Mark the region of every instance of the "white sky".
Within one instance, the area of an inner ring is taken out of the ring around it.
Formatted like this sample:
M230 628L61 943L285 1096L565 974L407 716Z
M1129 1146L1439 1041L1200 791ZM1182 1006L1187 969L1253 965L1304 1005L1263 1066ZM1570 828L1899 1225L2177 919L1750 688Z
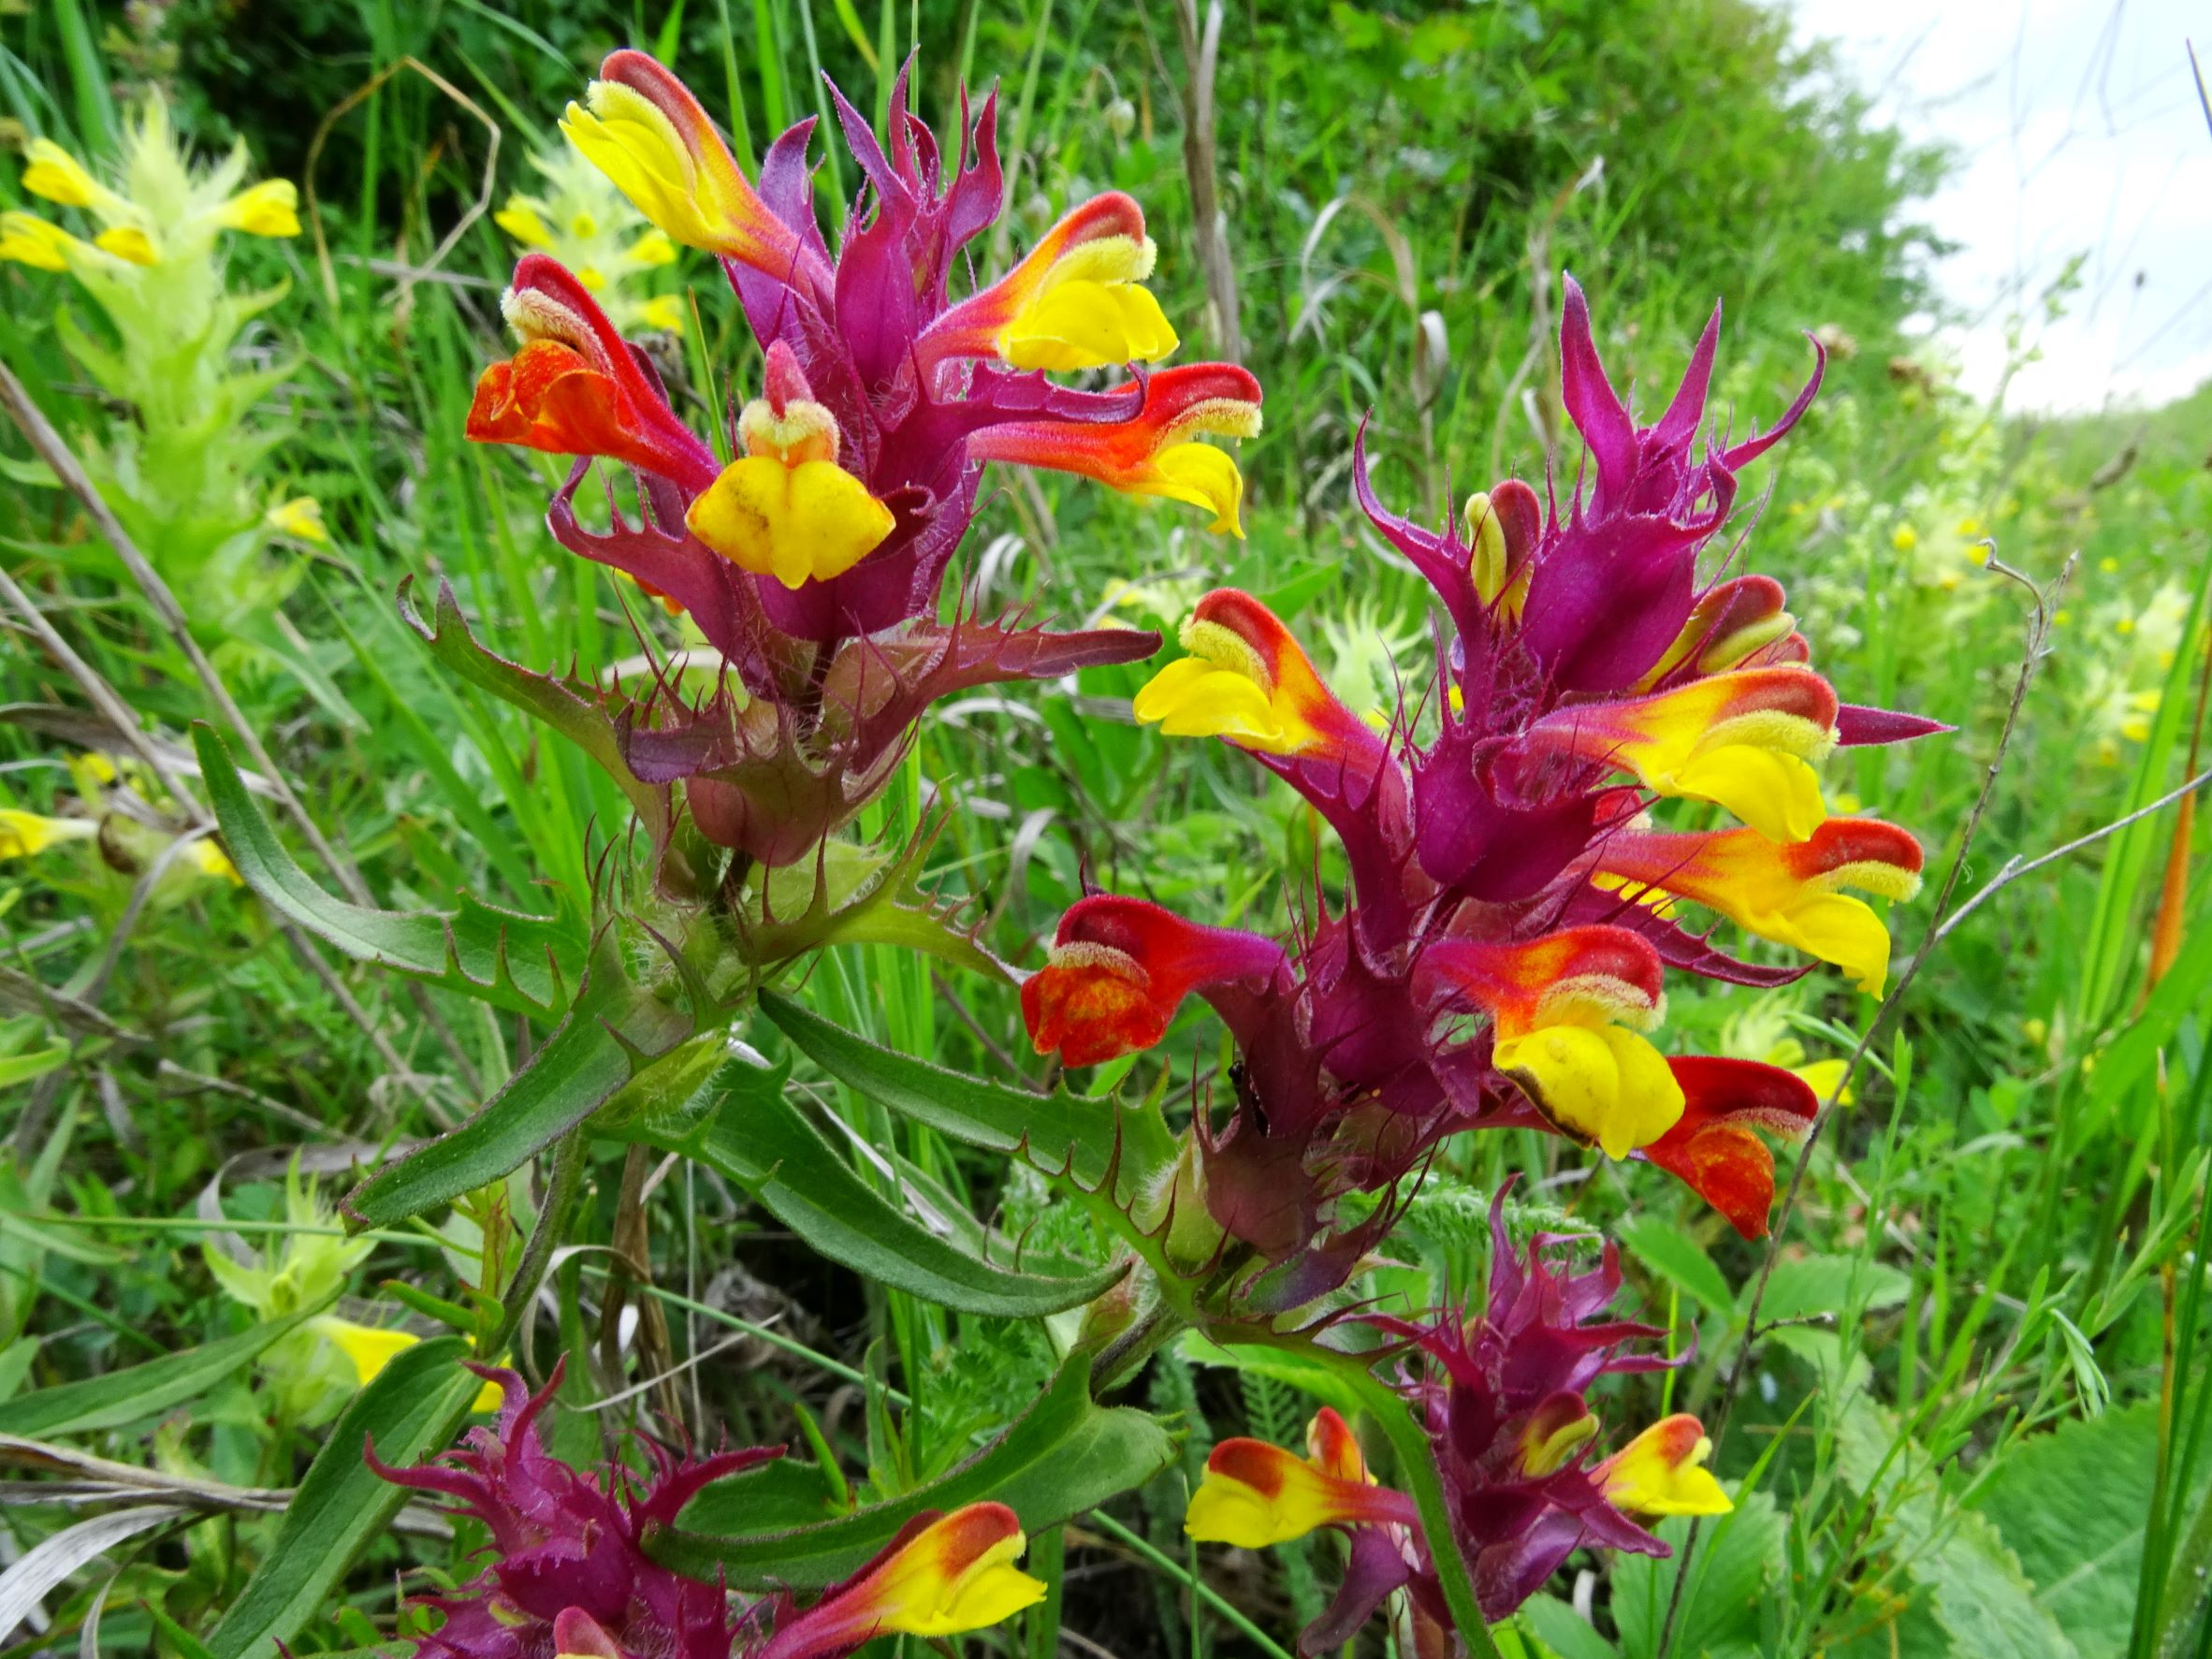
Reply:
M2192 38L2212 80L2212 0L1791 0L1800 38L1836 41L1846 74L1878 99L1878 112L1915 136L1950 142L1960 155L1956 176L1926 208L1926 219L1959 250L1938 268L1940 288L1969 321L1942 337L1966 387L1985 395L1995 388L2006 359L2008 329L2016 317L2044 356L2016 377L2007 402L2014 409L2074 411L2167 401L2212 377L2212 140L2191 80L2184 40ZM2064 317L2045 324L2039 297L2073 256L2087 255Z

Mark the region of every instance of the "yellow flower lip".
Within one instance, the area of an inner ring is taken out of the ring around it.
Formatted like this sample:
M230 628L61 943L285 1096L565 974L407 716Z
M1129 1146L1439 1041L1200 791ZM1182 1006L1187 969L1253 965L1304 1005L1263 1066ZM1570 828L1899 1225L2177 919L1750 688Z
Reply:
M1255 1550L1295 1540L1325 1526L1411 1524L1413 1506L1402 1493L1375 1484L1349 1427L1333 1410L1324 1407L1309 1424L1307 1458L1263 1441L1241 1437L1220 1441L1210 1455L1205 1472L1186 1510L1185 1532L1195 1541Z
M687 512L687 525L704 545L744 570L773 577L790 589L841 575L881 544L895 527L895 517L862 481L837 465L841 436L832 413L814 400L791 347L778 340L767 353L764 398L750 400L739 415L739 436L747 454L726 468Z
M1647 1517L1723 1515L1730 1512L1734 1506L1715 1477L1704 1466L1713 1448L1696 1417L1679 1413L1651 1426L1598 1468L1598 1484L1608 1501L1624 1511Z

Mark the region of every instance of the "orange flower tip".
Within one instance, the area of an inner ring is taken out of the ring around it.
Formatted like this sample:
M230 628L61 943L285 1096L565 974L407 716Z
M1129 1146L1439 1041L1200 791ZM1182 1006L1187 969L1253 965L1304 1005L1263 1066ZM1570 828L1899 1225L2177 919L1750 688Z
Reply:
M1679 1413L1652 1425L1600 1467L1599 1485L1609 1502L1626 1512L1650 1517L1722 1515L1731 1512L1733 1504L1706 1464L1713 1448L1696 1417Z
M1054 944L1046 967L1023 982L1020 995L1025 1022L1039 1055L1058 1054L1064 1066L1074 1069L1098 1065L1153 1047L1164 1035L1175 1010L1152 994L1149 974L1134 955L1108 944L1078 939Z

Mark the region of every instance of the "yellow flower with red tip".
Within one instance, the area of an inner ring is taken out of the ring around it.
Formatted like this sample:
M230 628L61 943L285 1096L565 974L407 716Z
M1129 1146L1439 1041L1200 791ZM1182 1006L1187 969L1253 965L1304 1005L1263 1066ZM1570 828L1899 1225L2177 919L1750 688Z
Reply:
M647 218L676 240L775 274L785 275L799 255L797 240L755 194L705 109L676 77L645 53L625 50L609 55L581 105L571 101L560 124L580 153L600 168Z
M977 1503L944 1515L924 1514L854 1579L777 1633L759 1659L814 1659L814 1655L841 1654L875 1637L901 1635L936 1638L987 1627L1043 1600L1048 1586L1012 1564L1026 1546L1015 1511L999 1503Z
M1093 198L1066 214L1011 272L939 319L920 342L925 362L956 357L996 356L1018 369L1069 371L1165 358L1180 341L1153 295L1143 285L1157 260L1157 246L1146 234L1142 210L1131 197L1115 191Z
M884 541L895 526L893 515L856 476L837 465L840 433L829 409L815 401L788 345L778 340L768 352L765 398L749 401L740 415L739 436L747 454L726 468L689 509L686 523L702 543L744 570L776 577L787 589L841 575Z
M1858 987L1879 997L1885 983L1890 952L1888 929L1871 907L1840 890L1849 887L1896 900L1910 899L1918 890L1924 854L1915 838L1897 826L1867 819L1832 819L1797 844L1779 845L1751 829L1699 835L1616 834L1601 849L1598 882L1647 899L1659 889L1663 905L1682 896L1717 910L1751 932L1797 948L1843 969Z
M1713 1448L1696 1417L1678 1413L1652 1425L1596 1468L1596 1480L1608 1502L1625 1512L1649 1517L1724 1515L1735 1506L1714 1476L1704 1466Z
M1193 1540L1257 1549L1294 1540L1324 1526L1369 1523L1413 1524L1415 1516L1409 1500L1397 1492L1377 1486L1368 1471L1356 1436L1339 1414L1324 1406L1308 1424L1306 1459L1264 1441L1240 1437L1219 1441L1209 1458L1203 1477L1187 1506L1185 1531Z
M1232 365L1204 364L1165 369L1144 377L1139 414L1118 422L1012 421L983 429L968 444L971 457L1084 474L1126 493L1161 497L1205 508L1215 515L1209 529L1243 537L1240 516L1244 482L1234 460L1225 450L1195 441L1204 435L1248 439L1260 431L1260 387L1250 372ZM1141 388L1134 383L1114 389L1108 397L1133 397Z
M1166 665L1136 694L1132 707L1140 722L1158 724L1169 736L1219 736L1254 751L1280 755L1302 754L1321 749L1351 720L1288 630L1265 606L1238 589L1218 589L1202 597L1179 633L1180 643L1190 655Z
M1711 800L1773 841L1802 842L1827 816L1812 763L1824 758L1834 743L1838 701L1824 678L1800 665L1779 665L1715 674L1669 691L1612 703L1566 706L1532 726L1524 746L1530 754L1564 753L1625 771L1656 794Z
M1422 970L1494 1020L1492 1065L1514 1079L1550 1122L1572 1137L1620 1159L1661 1138L1681 1118L1686 1098L1663 1055L1638 1032L1656 1026L1663 1013L1662 966L1649 943L1624 929L1603 925L1564 929L1519 945L1447 939L1423 953Z

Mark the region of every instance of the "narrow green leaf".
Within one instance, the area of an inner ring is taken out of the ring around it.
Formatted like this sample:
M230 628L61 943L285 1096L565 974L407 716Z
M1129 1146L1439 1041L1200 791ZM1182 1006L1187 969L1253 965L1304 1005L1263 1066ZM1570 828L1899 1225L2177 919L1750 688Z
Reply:
M1040 1317L1088 1302L1126 1276L1130 1262L1072 1278L1015 1272L979 1259L925 1227L859 1176L786 1096L752 1090L734 1100L717 1087L713 1113L681 1138L643 1136L651 1144L690 1155L738 1184L815 1250L868 1278L962 1312L1010 1317ZM756 1068L736 1067L749 1078Z
M324 1310L327 1301L282 1319L259 1324L229 1337L94 1377L36 1390L0 1404L0 1433L35 1439L113 1428L153 1417L197 1397Z
M762 994L761 1010L801 1051L857 1093L966 1143L1025 1159L1049 1175L1068 1175L1086 1190L1096 1189L1115 1171L1117 1196L1125 1200L1143 1191L1174 1161L1176 1146L1157 1108L1123 1107L1059 1089L1046 1097L953 1071L878 1046L772 993Z
M350 1225L365 1229L392 1225L508 1174L638 1081L650 1080L653 1060L680 1067L690 1055L677 1052L696 1029L693 1018L633 983L625 975L610 943L596 954L569 1013L530 1062L466 1123L375 1172L351 1192L342 1207Z
M370 1443L386 1464L409 1464L444 1448L458 1430L482 1383L460 1364L470 1351L462 1337L428 1339L397 1354L342 1412L293 1497L272 1545L247 1584L206 1639L216 1659L266 1659L324 1612L327 1597L364 1547L384 1533L410 1492L378 1476L363 1459Z
M962 1466L894 1502L813 1526L766 1533L731 1533L750 1519L738 1480L707 1489L685 1511L686 1525L648 1543L658 1559L704 1578L725 1570L735 1588L821 1587L848 1575L883 1547L912 1516L925 1509L948 1510L986 1498L1009 1504L1031 1535L1083 1513L1123 1492L1141 1486L1173 1460L1176 1439L1150 1416L1131 1407L1099 1407L1089 1395L1089 1355L1070 1355L1044 1394L996 1441Z
M211 803L222 823L226 846L240 874L263 900L298 925L359 960L374 962L512 1011L547 1017L565 1007L583 967L586 944L582 930L563 918L529 916L502 910L464 895L456 911L387 912L354 904L327 893L291 857L243 784L226 748L211 728L201 722L194 728L195 746Z

